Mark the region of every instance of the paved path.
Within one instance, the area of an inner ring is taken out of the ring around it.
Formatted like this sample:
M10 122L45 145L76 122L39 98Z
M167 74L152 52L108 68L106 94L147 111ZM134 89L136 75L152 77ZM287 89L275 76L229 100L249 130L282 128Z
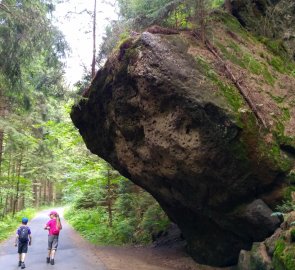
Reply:
M47 231L43 230L44 226L49 219L48 215L49 211L42 211L30 222L28 224L31 229L33 240L32 246L29 246L29 250L26 259L26 269L31 270L69 270L73 269L86 270L107 270L103 264L94 254L90 245L84 240L62 219L63 228L60 234L59 245L55 258L55 265L46 264L47 250ZM14 245L15 236L13 235L10 239L0 244L0 270L18 270L18 258L17 249ZM62 209L56 209L58 210L62 212Z

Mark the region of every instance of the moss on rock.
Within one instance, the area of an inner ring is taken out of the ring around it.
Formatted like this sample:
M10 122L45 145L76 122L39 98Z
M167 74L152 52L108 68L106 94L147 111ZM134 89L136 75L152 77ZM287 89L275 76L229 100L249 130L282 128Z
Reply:
M281 239L276 242L276 243L274 255L273 259L273 263L276 270L294 270L295 268L295 247L293 244L287 243L282 239Z

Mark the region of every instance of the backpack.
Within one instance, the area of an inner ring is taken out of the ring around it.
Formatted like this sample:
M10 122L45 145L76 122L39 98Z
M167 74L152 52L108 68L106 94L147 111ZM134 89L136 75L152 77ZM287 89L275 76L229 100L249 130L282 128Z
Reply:
M29 228L26 226L21 226L19 229L19 242L23 243L28 242L29 238L28 239L29 232Z
M52 230L52 234L55 235L59 235L60 231L60 229L56 221Z

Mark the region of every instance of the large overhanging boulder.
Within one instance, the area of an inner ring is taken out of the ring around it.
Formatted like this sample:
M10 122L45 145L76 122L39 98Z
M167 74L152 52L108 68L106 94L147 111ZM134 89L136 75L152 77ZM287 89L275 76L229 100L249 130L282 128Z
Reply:
M236 264L240 249L250 250L253 241L261 241L273 233L281 222L275 217L271 216L272 208L282 196L285 174L290 169L288 156L281 152L273 137L260 126L246 104L241 100L242 108L235 112L218 88L219 83L215 84L209 79L208 70L195 56L204 53L203 62L206 54L214 62L212 55L203 48L199 49L192 36L185 33L178 35L162 35L145 32L136 38L125 41L117 52L110 57L103 68L98 72L91 85L81 101L73 107L71 117L89 149L107 161L123 175L149 192L154 196L168 215L181 229L187 241L190 254L200 263L221 266ZM266 117L267 123L271 123L271 119ZM231 97L242 100L241 96ZM273 106L272 111L279 112ZM234 35L228 32L229 37Z

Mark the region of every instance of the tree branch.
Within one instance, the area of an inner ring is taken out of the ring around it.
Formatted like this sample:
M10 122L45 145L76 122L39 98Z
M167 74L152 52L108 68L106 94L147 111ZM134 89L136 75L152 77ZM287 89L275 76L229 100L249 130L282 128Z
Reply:
M10 14L12 13L6 5L2 3L0 3L0 9L1 9L6 12Z

